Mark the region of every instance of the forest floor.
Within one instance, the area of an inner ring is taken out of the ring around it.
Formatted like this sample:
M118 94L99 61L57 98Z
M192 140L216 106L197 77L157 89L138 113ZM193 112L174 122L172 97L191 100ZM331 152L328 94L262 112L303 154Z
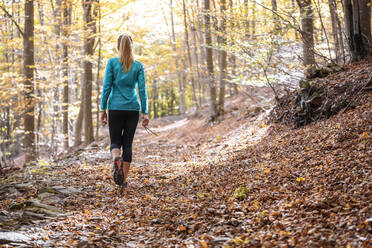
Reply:
M361 96L358 106L339 113L326 120L317 121L299 129L292 129L279 123L269 123L267 117L271 101L269 89L256 89L262 97L253 99L244 93L228 100L225 120L217 124L207 126L207 109L202 109L199 116L170 117L153 121L149 127L159 136L148 134L143 128L139 128L135 138L133 164L129 179L129 188L123 191L114 185L111 175L111 167L107 129L105 137L88 147L79 150L54 163L40 161L38 165L0 177L0 243L12 246L71 247L236 247L371 247L372 213L372 136L372 92Z

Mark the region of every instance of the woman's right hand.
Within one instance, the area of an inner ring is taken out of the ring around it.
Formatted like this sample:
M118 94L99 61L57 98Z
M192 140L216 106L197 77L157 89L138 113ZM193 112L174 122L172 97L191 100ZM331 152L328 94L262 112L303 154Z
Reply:
M107 118L107 112L105 111L101 111L101 121L103 125L106 125L108 121Z

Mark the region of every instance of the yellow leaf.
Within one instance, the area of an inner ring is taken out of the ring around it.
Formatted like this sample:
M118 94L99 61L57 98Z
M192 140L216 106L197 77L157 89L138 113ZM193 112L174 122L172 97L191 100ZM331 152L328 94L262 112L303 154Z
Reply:
M185 231L188 229L184 226L180 226L177 228L181 231Z
M295 180L298 182L304 181L306 179L303 177L299 177Z
M369 138L369 134L367 132L363 132L361 136L364 138Z
M203 240L199 240L200 243L203 248L208 248L208 247L207 243Z
M271 170L270 169L266 169L264 172L267 174L271 172Z
M244 244L244 240L240 239L242 238L237 237L233 239L233 242L236 243L234 244L238 246Z
M269 159L270 159L272 154L270 153L269 153L265 155L264 158Z

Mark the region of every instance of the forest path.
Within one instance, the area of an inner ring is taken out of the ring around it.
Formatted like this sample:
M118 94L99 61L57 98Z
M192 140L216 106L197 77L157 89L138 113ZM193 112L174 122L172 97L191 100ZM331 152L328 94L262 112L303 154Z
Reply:
M360 104L353 109L338 114L326 120L316 122L295 130L279 124L266 125L263 119L264 113L257 115L246 109L236 112L232 109L226 115L226 120L211 126L205 125L207 117L152 121L151 126L158 136L150 135L140 126L135 137L133 163L128 189L120 191L112 179L108 137L76 152L61 160L56 164L40 161L38 165L10 174L0 181L0 243L11 242L13 246L29 245L43 247L221 247L227 246L235 247L369 247L371 242L371 212L372 139L371 134L372 92L359 97Z
M10 183L9 187L14 188L21 193L10 204L24 202L19 213L17 228L4 228L17 231L16 235L25 235L27 243L47 247L74 246L124 247L155 246L167 244L200 244L198 237L190 234L199 232L204 233L212 227L202 221L205 217L202 212L216 208L210 200L211 196L207 189L211 185L209 180L216 182L220 179L215 177L208 179L209 175L202 176L204 168L223 163L249 143L259 139L268 129L261 117L254 116L255 121L249 122L243 111L230 116L228 120L212 126L206 124L206 118L177 119L167 123L153 123L157 126L151 128L158 136L146 132L144 128L138 127L133 146L133 161L129 181L129 188L122 191L113 183L111 170L112 164L108 148L108 138L95 143L54 164L43 162L31 170L27 169L17 180L17 184ZM222 237L216 237L213 242L222 244L235 236L227 230L236 228L229 224ZM0 232L0 239L7 240L2 235L8 234ZM39 203L48 205L39 207Z
M146 246L168 245L200 243L197 238L184 239L196 230L204 233L211 227L204 224L199 219L205 218L201 212L207 209L213 212L215 207L213 202L205 200L211 197L203 184L209 184L207 176L203 182L198 176L193 175L193 170L203 171L203 167L218 164L227 159L235 152L247 146L247 137L258 139L264 134L267 128L260 119L253 124L245 123L236 123L237 128L226 132L226 127L213 127L216 133L212 132L197 140L192 141L191 132L198 137L200 132L211 128L195 125L201 120L187 120L183 119L162 127L153 129L159 136L148 134L143 128L139 128L136 135L134 145L134 160L129 178L129 188L122 191L114 184L111 175L112 165L106 143L101 147L88 148L80 154L78 159L74 161L64 161L64 165L56 172L60 177L59 183L67 184L75 188L79 189L80 193L65 203L70 214L66 219L48 224L41 233L48 231L39 237L47 242L42 244L82 246L92 244L100 246L112 246L116 247L120 245L133 247ZM233 225L228 224L228 228L222 237L214 237L214 243L225 242L233 238L233 234L227 231L233 229ZM61 228L51 232L52 227L56 225ZM185 136L177 139L176 135ZM67 229L69 232L60 232Z

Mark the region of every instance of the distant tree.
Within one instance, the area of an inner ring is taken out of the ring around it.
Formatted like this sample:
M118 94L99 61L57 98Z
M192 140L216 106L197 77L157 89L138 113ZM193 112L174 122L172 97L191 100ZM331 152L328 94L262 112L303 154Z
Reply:
M85 56L83 69L84 71L84 98L82 99L84 107L84 143L87 145L94 141L93 129L92 110L92 92L93 76L92 63L89 57L93 56L94 52L95 37L97 30L96 24L98 3L97 0L83 0L84 20L85 29L84 36L84 54Z
M226 15L225 17L226 11L226 0L221 0L220 2L221 8L220 6L221 12L221 18L220 33L222 34L219 38L220 45L222 45L223 46L220 52L220 78L219 82L220 86L218 107L218 116L223 116L224 114L225 92L227 76L227 59L226 44L225 32L226 30Z
M336 57L336 61L337 63L341 63L341 58L345 56L343 56L344 51L343 44L343 40L341 31L339 28L339 19L337 11L337 5L335 1L336 0L328 0L329 8L331 16L332 32L333 37L335 46L334 45L334 50Z
M280 24L280 20L277 14L278 10L277 4L277 0L271 0L271 2L273 14L274 29L276 32L280 31L281 26Z
M174 1L170 0L170 7L171 21L172 35L171 40L172 44L172 48L174 53L176 68L178 77L179 91L179 104L180 114L184 114L186 111L186 100L185 93L186 95L184 84L185 84L183 78L184 78L183 73L180 69L178 64L179 58L176 58L177 54L176 37L175 33L175 29L173 9L173 2Z
M24 82L24 97L25 99L24 104L25 108L24 121L24 136L25 158L25 164L27 165L31 162L36 160L35 139L35 127L34 122L35 118L34 116L35 108L34 85L34 0L26 0L24 5L25 9L23 41L24 46L23 49L24 61L24 65L23 69L25 81Z
M371 0L343 0L344 6L345 24L346 28L349 47L352 61L358 61L362 59L371 53L372 40L371 37Z
M68 42L69 32L71 21L71 5L67 4L70 2L67 0L63 0L62 9L63 7L63 29L64 41L62 45L63 51L62 59L63 65L63 108L62 106L63 112L63 116L62 129L64 137L64 149L67 149L69 146L68 123L69 96L69 85L68 72L69 68L68 55Z
M211 27L210 8L210 1L208 0L204 0L204 12L205 10L204 16L205 36L206 52L207 74L207 80L210 90L211 110L210 121L214 121L217 120L218 111L217 96L217 92L214 77L213 53L212 46Z
M314 46L314 15L311 0L296 0L300 8L301 18L301 37L303 45L303 63L306 68L306 74L309 75L313 69L315 65Z
M187 13L186 4L185 0L182 1L183 9L183 15L184 27L185 37L185 41L187 52L188 65L190 70L190 75L192 86L192 99L194 106L195 104L197 108L199 107L198 104L196 97L196 96L195 75L192 61L191 50L189 40L189 35L187 19Z

